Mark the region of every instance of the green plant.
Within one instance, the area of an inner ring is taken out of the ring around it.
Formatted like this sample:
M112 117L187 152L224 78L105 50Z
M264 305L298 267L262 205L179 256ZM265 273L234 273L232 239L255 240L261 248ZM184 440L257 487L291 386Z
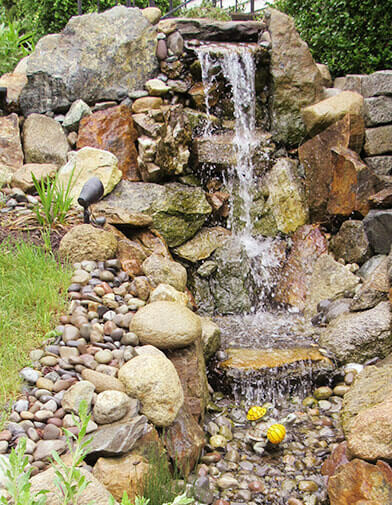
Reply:
M30 490L31 486L29 481L31 472L31 468L27 468L28 462L28 458L25 454L26 446L26 438L24 437L20 439L20 440L16 448L11 451L8 462L2 464L3 471L7 479L6 486L11 502L3 495L0 499L0 503L3 505L27 505L45 505L46 501L46 491L41 491L32 495Z
M35 188L40 198L40 203L35 206L34 210L39 223L44 226L51 226L57 222L63 224L67 214L72 206L73 200L71 193L74 183L74 171L73 169L66 185L60 184L58 174L57 172L55 179L46 178L39 181L37 179L31 171L31 174Z
M204 18L222 21L230 21L231 19L230 15L225 9L213 6L209 0L203 0L199 6L180 10L177 15L182 17L195 18Z
M34 44L33 40L34 34L33 32L26 32L22 22L19 20L10 20L6 22L2 21L0 24L0 74L12 71L20 59L29 54L34 48Z
M392 0L328 0L277 0L273 6L294 17L297 28L302 38L307 42L316 61L327 64L332 74L336 76L351 73L369 73L377 70L391 68L392 64Z
M59 491L58 496L62 505L77 505L78 499L89 484L85 477L78 468L84 460L88 452L88 446L92 440L91 438L84 440L86 434L87 426L91 416L88 412L87 401L81 400L79 407L79 420L72 414L73 421L78 430L78 436L64 428L63 430L65 434L68 448L72 456L72 460L69 466L63 462L55 450L52 454L53 459L51 462L55 470L55 484Z
M26 18L31 20L37 32L40 36L61 31L65 26L71 17L78 14L76 0L18 0L18 14L20 18ZM121 4L125 5L125 0L115 1L117 0L100 0L99 5L100 12L104 11L115 6L117 4ZM97 0L83 0L83 13L88 13L97 11ZM169 0L155 0L156 6L160 8L163 13L167 12L169 8ZM135 5L140 8L148 7L149 0L136 0ZM176 0L172 3L174 7L180 4L180 0Z

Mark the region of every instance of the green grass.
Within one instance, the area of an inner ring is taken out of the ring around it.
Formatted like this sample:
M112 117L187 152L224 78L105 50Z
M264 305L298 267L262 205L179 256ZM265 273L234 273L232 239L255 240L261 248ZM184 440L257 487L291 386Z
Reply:
M149 465L149 469L146 476L143 488L143 494L145 498L149 500L149 505L160 505L165 502L171 503L175 498L177 496L184 491L183 485L180 484L180 473L175 464L173 469L175 470L171 471L165 451L155 447L150 450L147 458Z
M16 395L20 387L19 371L25 366L29 364L29 352L41 344L46 333L51 330L56 323L56 318L66 306L66 295L71 277L71 271L69 267L60 265L52 254L39 247L22 242L3 241L0 245L0 408L4 408L7 401Z

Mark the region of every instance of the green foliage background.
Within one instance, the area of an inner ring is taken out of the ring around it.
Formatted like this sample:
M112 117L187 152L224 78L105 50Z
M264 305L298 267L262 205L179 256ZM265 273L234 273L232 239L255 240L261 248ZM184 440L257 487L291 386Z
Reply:
M370 73L377 70L392 68L392 0L276 0L274 7L294 17L297 28L301 36L308 44L316 61L327 64L334 77L351 73Z
M56 33L62 30L68 21L72 16L77 15L77 0L0 0L0 2L12 16L16 16L23 19L28 19L30 25L34 27L36 33L38 38L49 33ZM82 0L83 13L93 12L97 10L97 0ZM116 5L116 0L100 0L100 5L99 10L103 11ZM165 13L169 8L169 0L156 0L156 5ZM137 7L143 8L148 6L148 0L136 0L135 5ZM118 0L118 5L126 5L126 0ZM173 2L174 6L177 3Z

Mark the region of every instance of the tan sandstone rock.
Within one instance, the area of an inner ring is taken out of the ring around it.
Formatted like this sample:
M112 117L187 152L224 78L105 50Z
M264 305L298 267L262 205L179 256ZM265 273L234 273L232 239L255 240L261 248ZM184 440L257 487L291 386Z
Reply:
M173 349L185 347L201 337L201 325L200 318L190 310L182 305L173 302L165 301L157 301L140 308L133 318L130 324L130 331L134 332L139 338L142 344L150 344L162 349Z
M72 263L79 262L85 260L92 260L94 261L110 259L115 257L117 248L117 239L113 233L100 229L88 224L82 224L74 227L64 236L60 243L59 252L61 258L67 259Z
M124 384L127 394L138 399L141 403L141 411L154 425L165 427L172 424L184 402L184 395L180 380L173 364L166 357L155 354L145 354L133 358L120 368L118 375L121 382Z

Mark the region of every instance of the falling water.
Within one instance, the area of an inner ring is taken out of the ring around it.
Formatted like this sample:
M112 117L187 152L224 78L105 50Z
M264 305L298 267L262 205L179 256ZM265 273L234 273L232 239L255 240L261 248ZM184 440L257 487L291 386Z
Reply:
M196 50L201 66L207 114L210 115L210 94L217 82L218 75L217 68L218 64L223 75L231 89L235 122L234 134L232 142L236 153L236 162L229 170L225 178L225 184L231 195L237 194L240 203L239 208L232 202L228 225L240 242L251 265L253 283L257 292L257 302L254 307L254 311L263 307L267 296L273 291L277 271L281 262L281 256L277 246L278 240L266 237L254 237L252 220L253 188L257 188L259 183L254 162L255 155L260 143L256 138L255 91L255 69L254 53L256 48L250 45L244 46L228 44L201 46ZM207 137L212 134L212 125L210 121L203 133ZM219 54L219 63L214 55Z
M286 311L272 312L269 304L279 275L285 248L278 238L255 236L253 231L252 212L254 190L259 190L261 182L260 160L263 149L257 136L255 106L255 70L254 53L256 49L253 45L242 46L231 44L210 44L196 49L201 66L207 115L211 114L211 94L219 84L219 79L224 78L231 91L235 120L232 144L236 154L236 163L228 169L224 177L224 183L232 197L231 210L228 224L231 228L236 241L240 244L251 270L251 297L253 304L250 313L219 317L217 321L222 330L224 348L232 347L267 348L308 347L312 342L312 332L303 319ZM246 397L246 404L253 401L260 402L267 397L276 401L286 393L294 391L291 379L292 369L283 367L278 370L273 368L257 378L253 373L247 374L242 373L232 382L233 392L236 399ZM301 378L296 384L305 392L309 388L312 381L312 364L304 362L298 365L304 368ZM203 136L215 135L211 121L205 128ZM233 196L238 195L239 206Z

